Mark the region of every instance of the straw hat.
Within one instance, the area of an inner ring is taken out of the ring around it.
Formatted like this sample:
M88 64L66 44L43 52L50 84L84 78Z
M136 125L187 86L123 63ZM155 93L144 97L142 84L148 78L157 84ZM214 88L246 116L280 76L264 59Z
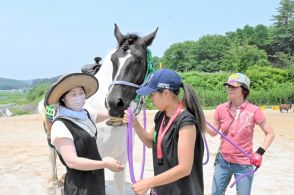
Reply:
M86 99L93 95L98 90L99 86L98 80L93 76L89 74L81 73L71 73L73 74L68 74L61 77L51 88L47 93L45 99L45 103L46 105L59 103L59 99L67 92L72 89L76 87L83 87L85 91Z

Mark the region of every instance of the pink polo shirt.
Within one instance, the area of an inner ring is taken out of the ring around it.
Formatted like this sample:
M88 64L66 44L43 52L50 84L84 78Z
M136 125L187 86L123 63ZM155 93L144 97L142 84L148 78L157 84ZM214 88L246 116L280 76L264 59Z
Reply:
M245 102L240 106L238 108L235 115L230 109L230 101L225 103L217 106L214 117L214 119L220 123L220 129L225 136L229 139L240 146L244 151L251 155L252 154L253 138L253 133L255 124L259 124L265 120L265 116L259 108L259 107L252 104L248 102ZM250 165L250 159L247 157L231 144L227 140L222 139L220 149L221 154L226 161L239 164Z

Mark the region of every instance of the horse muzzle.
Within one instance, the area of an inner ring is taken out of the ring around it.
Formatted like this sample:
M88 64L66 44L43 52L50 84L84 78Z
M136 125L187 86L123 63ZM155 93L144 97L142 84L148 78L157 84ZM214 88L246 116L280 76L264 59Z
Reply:
M107 125L116 127L120 126L124 126L125 124L123 122L123 118L113 117L111 117L106 123Z

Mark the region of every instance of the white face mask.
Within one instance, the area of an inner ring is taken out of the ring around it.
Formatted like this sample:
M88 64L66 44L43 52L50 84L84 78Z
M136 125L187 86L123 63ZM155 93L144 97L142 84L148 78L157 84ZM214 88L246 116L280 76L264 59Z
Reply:
M68 106L68 108L73 110L78 111L82 110L85 103L85 96L84 91L82 92L76 92L67 94L64 99L65 99L65 104L67 108Z

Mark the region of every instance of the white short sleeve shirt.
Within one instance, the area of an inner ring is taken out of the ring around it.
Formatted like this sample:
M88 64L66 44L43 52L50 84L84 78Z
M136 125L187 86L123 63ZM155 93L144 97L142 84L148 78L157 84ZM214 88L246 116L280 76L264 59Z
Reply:
M69 138L73 140L73 136L72 135L68 129L62 121L58 121L58 120L54 122L51 129L51 144L54 145L55 145L55 139L58 138Z

